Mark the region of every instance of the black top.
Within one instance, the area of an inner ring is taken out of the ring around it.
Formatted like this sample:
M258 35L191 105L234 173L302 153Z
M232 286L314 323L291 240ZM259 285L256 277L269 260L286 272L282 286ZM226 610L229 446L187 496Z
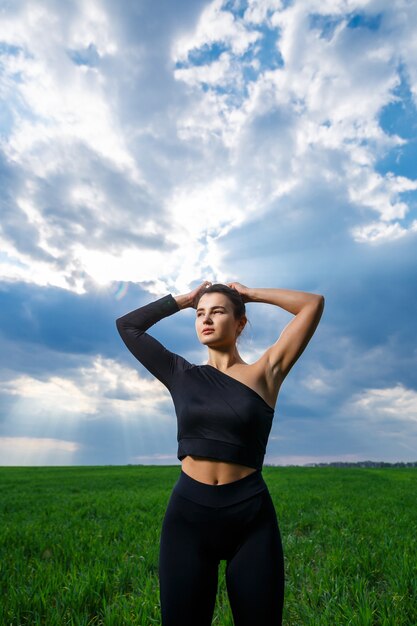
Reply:
M172 295L168 294L117 319L116 324L123 341L135 357L157 378L167 387L173 400L177 417L178 460L182 460L187 455L206 457L240 464L262 470L263 461L275 411L255 390L212 366L191 364L181 356L168 350L158 340L144 332L158 321L179 311L178 304Z

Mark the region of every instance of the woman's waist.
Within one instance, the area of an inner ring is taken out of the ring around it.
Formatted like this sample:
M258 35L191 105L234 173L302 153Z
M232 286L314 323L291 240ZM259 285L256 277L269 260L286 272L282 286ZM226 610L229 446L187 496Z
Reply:
M244 468L251 471L239 479L216 484L204 482L188 474L182 469L174 490L179 495L193 501L206 506L219 507L229 506L251 497L267 489L267 486L264 480L260 469Z
M257 471L258 469L227 461L218 460L206 457L202 457L191 455L187 455L182 461L182 469L187 475L200 482L211 485L221 485L237 481Z

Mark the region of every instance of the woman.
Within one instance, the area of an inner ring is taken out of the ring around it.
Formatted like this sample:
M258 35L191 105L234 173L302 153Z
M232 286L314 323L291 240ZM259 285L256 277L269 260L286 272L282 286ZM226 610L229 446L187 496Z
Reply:
M267 486L262 477L262 466L278 393L284 379L309 342L320 320L324 305L324 296L293 290L266 288L249 288L239 283L215 284L206 281L189 293L173 297L169 294L118 319L116 323L123 341L136 358L168 388L174 403L178 425L178 458L182 463L180 475L172 491L162 525L159 558L160 600L163 626L210 626L215 606L219 560L226 559L226 584L235 626L281 626L284 597L284 559L276 512ZM274 344L253 364L247 364L240 356L236 343L247 322L245 306L249 302L261 302L276 305L295 315ZM196 308L196 330L199 341L208 348L208 359L205 365L195 365L168 349L144 331L159 320L188 307Z

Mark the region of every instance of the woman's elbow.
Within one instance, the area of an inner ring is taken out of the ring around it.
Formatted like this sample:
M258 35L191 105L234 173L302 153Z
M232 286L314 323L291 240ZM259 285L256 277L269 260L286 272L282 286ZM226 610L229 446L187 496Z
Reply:
M124 326L123 317L118 317L115 322L117 329L119 332L119 333L123 330Z

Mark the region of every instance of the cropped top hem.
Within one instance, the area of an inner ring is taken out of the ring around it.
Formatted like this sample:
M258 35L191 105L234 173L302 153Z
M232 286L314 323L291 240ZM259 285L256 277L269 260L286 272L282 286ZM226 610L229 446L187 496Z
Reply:
M264 454L255 456L253 450L235 444L217 440L205 438L183 438L178 441L178 450L177 457L180 461L188 455L211 458L215 460L234 463L261 470L263 465Z

